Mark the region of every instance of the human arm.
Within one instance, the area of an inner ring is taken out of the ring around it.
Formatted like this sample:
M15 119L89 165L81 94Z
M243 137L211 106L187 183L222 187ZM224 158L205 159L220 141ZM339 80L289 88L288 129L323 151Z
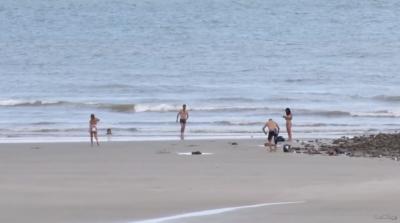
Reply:
M180 112L178 112L176 117L176 121L177 123L180 115Z
M267 133L265 130L267 126L267 124L265 124L262 129L262 132L263 130L264 134L268 134Z

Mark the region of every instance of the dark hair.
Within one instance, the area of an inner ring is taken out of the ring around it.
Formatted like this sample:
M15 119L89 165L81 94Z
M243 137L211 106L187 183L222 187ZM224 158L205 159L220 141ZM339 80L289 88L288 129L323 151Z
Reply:
M291 110L288 108L285 109L286 115L291 115Z
M94 113L93 115L92 113L90 117L92 118L90 119L92 119L96 118L95 117Z

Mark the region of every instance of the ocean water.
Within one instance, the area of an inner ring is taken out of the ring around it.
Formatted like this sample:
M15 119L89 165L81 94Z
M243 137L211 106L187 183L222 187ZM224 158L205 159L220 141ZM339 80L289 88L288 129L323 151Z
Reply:
M220 0L216 1L156 0L137 1L123 0L108 1L102 0L3 0L0 8L0 141L87 139L89 114L94 113L101 119L99 135L104 138L106 128L112 128L115 139L126 140L141 139L176 138L180 127L175 121L177 109L184 103L188 105L190 116L187 132L188 138L205 137L262 137L261 128L269 117L279 122L285 137L284 108L291 107L294 118L294 137L331 137L399 131L400 127L400 21L398 17L400 2L373 0L358 1L292 0L287 1L265 0Z

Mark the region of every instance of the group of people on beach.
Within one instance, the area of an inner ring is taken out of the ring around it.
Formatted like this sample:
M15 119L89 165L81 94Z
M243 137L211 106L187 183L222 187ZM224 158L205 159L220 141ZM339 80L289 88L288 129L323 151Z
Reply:
M91 114L89 122L89 129L91 145L93 146L94 145L94 141L95 139L96 143L98 147L100 145L98 139L98 132L97 125L100 121L99 117L98 119L94 114ZM186 104L182 104L182 109L177 113L176 120L177 123L179 119L179 121L181 126L180 132L180 136L183 141L184 138L184 134L186 126L187 121L189 118L189 113L186 108ZM111 128L107 129L107 136L109 137L112 135Z
M265 143L265 146L269 146L271 152L273 146L275 151L278 140L278 136L280 131L279 125L273 119L269 119L265 124L261 130L267 135L267 143ZM189 113L186 104L183 104L181 110L177 113L176 120L177 123L179 119L180 127L181 125L180 132L180 136L183 141L187 121L189 118ZM96 144L99 146L97 125L100 120L93 114L91 114L89 124L89 130L91 143L92 147L94 143L94 139L96 140ZM285 111L285 115L281 116L286 120L286 126L288 137L288 141L292 141L292 114L290 109L286 107ZM112 134L111 129L107 129L107 135L109 136ZM268 129L268 132L265 130Z

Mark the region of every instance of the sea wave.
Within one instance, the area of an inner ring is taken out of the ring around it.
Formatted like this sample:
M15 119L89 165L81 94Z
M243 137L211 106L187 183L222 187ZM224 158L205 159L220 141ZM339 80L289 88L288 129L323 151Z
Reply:
M23 100L11 99L8 99L4 100L0 100L0 106L16 107L29 106L41 106L58 105L65 104L68 102L60 101L52 101L34 100Z
M20 128L12 129L8 128L10 129L0 129L0 132L16 132L20 134L25 132L26 133L66 133L83 132L87 132L89 128ZM112 128L112 131L117 132L139 132L139 129L130 127L126 128L120 127L115 127L117 128ZM104 132L106 132L106 128L99 128L99 131Z
M332 110L316 110L300 109L297 114L302 115L315 116L313 115L319 116L334 117L347 116L351 116L351 112L346 111Z
M356 112L352 113L352 116L355 117L382 117L395 118L400 117L400 113L396 112L386 111L387 110L383 111L367 112Z
M218 98L205 99L202 101L206 101L210 102L208 101L223 102L252 102L256 101L255 99L243 97L220 97Z
M0 100L0 107L25 107L32 106L30 107L66 106L80 108L89 108L105 110L109 110L115 112L125 113L146 112L176 112L181 108L181 104L170 104L166 103L152 104L118 103L81 102L66 101L33 100ZM311 116L334 117L400 117L400 113L396 111L382 110L384 111L366 111L354 112L342 110L318 110L298 108L299 109L293 108L292 111L295 116ZM260 105L255 105L249 106L245 105L233 106L223 106L218 104L214 105L204 105L188 106L188 111L209 112L227 112L231 113L250 112L263 112L269 115L277 115L283 113L283 108L268 107ZM218 123L228 125L233 123ZM395 100L395 96L390 100ZM243 124L247 125L248 123Z
M285 79L284 81L288 83L298 83L307 82L311 80L312 79L306 79L294 78L292 79Z
M400 102L400 96L392 95L376 95L378 96L374 96L373 99L387 102Z
M265 124L265 122L240 122L224 121L215 121L217 122L205 123L203 124L208 124L224 126L257 126Z
M95 104L91 106L93 106L97 108L111 110L111 111L120 112L134 112L136 111L136 107L135 104Z
M361 125L353 124L345 124L329 123L311 123L309 124L295 124L296 127L357 127Z

